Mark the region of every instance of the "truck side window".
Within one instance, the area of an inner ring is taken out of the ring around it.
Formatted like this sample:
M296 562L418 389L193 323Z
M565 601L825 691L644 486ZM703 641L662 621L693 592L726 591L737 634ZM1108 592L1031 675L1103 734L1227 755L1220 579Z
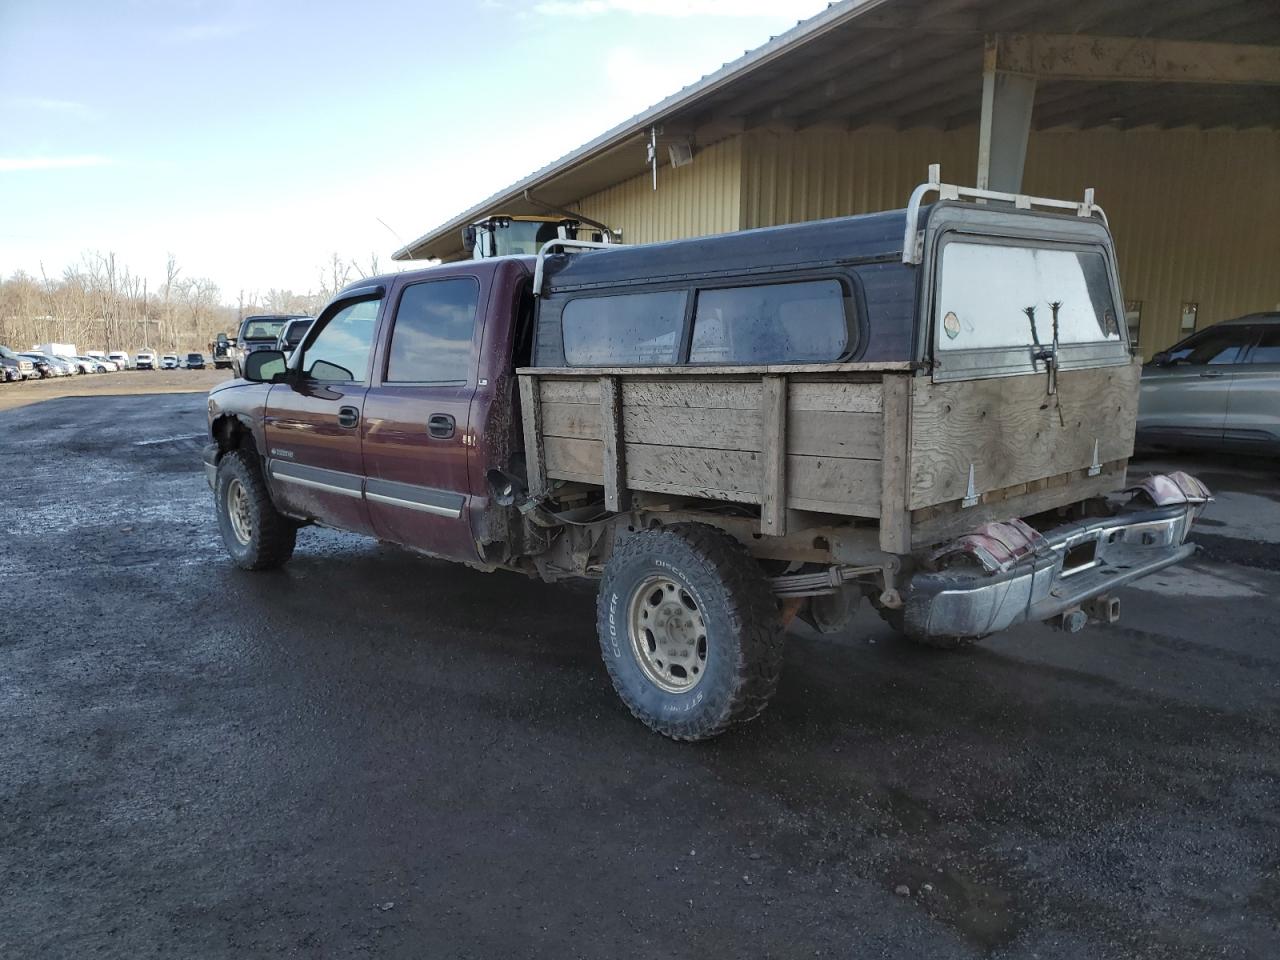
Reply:
M306 350L303 363L306 374L311 380L322 382L367 382L368 378L371 352L380 300L369 300L352 304L338 311L324 326Z
M570 365L628 365L671 364L677 362L684 317L687 291L678 290L577 298L565 304L561 318L565 358Z
M689 361L696 363L752 363L820 362L837 360L847 352L849 332L845 300L849 299L841 283L834 279L703 290L698 291Z
M467 383L473 366L472 344L479 293L479 282L469 276L413 284L404 290L398 306L391 338L385 382L435 383Z

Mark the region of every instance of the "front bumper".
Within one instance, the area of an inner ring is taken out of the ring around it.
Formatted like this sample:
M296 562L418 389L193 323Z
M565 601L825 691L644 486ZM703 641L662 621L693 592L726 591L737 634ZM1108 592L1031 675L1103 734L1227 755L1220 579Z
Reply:
M1056 528L1030 541L1028 551L1010 562L978 573L945 571L920 573L911 578L904 594L903 620L907 633L932 637L982 637L1025 621L1044 621L1079 610L1091 601L1137 579L1184 560L1195 552L1196 545L1185 542L1193 521L1205 500L1123 511L1112 517L1090 519Z
M217 469L220 456L220 450L217 442L212 442L202 447L202 459L207 481L211 490L215 489Z

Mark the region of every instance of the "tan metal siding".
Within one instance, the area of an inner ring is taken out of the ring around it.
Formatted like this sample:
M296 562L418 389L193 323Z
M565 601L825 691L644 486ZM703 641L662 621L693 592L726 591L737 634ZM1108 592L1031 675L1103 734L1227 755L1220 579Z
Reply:
M817 128L796 133L753 131L743 136L743 226L756 227L903 207L912 188L925 178L929 162L941 162L944 174L972 184L976 174L976 133L970 130L953 133L924 129L903 131L881 128L841 131Z
M1030 138L1024 188L1032 194L1072 198L1093 185L1110 219L1116 238L1125 298L1143 302L1140 344L1145 357L1178 339L1182 302L1197 302L1199 328L1246 312L1280 308L1280 132L1269 130L1145 130L1037 131ZM753 131L742 136L742 226L753 227L901 207L932 161L941 163L945 180L972 184L976 174L976 129L950 130L869 128L853 131L816 129L794 133Z
M1025 187L1031 193L1075 197L1087 186L1096 186L1098 200L1107 212L1116 241L1125 298L1143 302L1140 346L1146 358L1180 338L1181 305L1188 301L1198 303L1198 328L1248 312L1280 308L1280 132L1267 130L1144 130L1051 131L1034 134L1029 145Z
M622 230L625 243L644 243L725 232L740 229L741 142L736 137L699 150L692 164L677 168L662 165L658 172L658 189L654 192L650 173L635 177L582 199L575 207L580 213Z

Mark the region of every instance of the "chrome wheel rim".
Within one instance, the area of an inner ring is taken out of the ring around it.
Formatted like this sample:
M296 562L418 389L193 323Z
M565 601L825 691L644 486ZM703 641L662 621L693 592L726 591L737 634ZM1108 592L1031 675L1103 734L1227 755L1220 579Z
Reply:
M705 675L708 655L707 633L703 617L694 599L680 584L665 576L655 575L647 578L636 587L629 605L629 631L633 655L648 680L668 693L684 693L696 687Z
M249 497L242 483L237 479L232 478L227 485L226 501L227 511L233 533L239 543L245 546L250 544L253 530Z

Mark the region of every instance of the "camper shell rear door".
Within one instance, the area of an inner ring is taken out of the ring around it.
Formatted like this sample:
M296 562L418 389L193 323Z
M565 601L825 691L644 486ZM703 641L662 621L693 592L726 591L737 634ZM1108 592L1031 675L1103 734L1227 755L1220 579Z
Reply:
M941 202L931 208L925 231L925 260L922 271L918 323L921 359L929 363L935 382L1047 373L1047 363L1040 358L1053 347L1053 303L1059 303L1060 335L1055 355L1058 371L1130 364L1131 358L1113 242L1109 230L1100 219L1018 210L1006 205Z

